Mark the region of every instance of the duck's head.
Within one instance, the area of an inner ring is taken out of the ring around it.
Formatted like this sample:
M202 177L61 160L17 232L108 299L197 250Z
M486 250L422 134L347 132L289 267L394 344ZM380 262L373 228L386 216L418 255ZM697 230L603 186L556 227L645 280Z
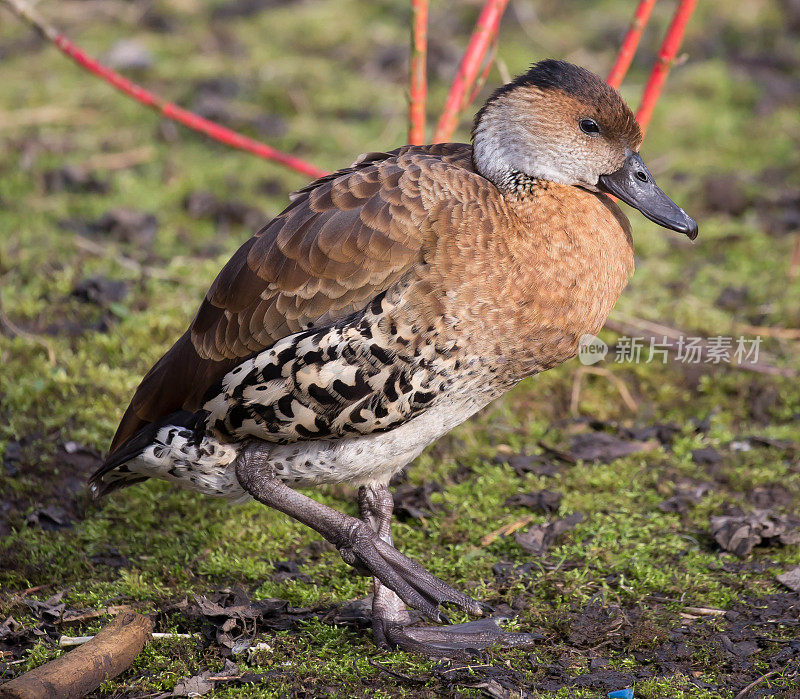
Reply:
M661 191L638 153L643 136L634 116L617 91L591 72L566 62L546 60L533 65L530 70L497 90L476 116L473 132L475 168L502 190L512 190L537 179L613 194L663 227L682 232L693 240L698 234L697 223Z

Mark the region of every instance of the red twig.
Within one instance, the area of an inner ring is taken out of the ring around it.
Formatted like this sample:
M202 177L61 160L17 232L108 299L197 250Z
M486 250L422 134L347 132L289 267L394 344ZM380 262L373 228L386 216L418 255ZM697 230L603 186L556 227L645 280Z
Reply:
M315 179L329 173L311 164L206 119L164 100L140 86L130 81L89 56L41 18L33 9L22 0L2 0L15 14L32 25L46 38L51 41L66 55L86 69L129 96L169 118L225 144L254 154L264 159L276 162Z
M412 26L410 60L409 93L409 121L408 144L423 144L425 140L425 133L427 86L426 67L427 56L428 0L412 0L411 4L412 12Z
M608 84L617 89L621 84L628 70L636 51L644 29L648 21L656 0L640 0L631 23L621 46L615 62L607 78Z
M456 76L450 89L444 109L437 125L433 140L437 143L446 141L450 139L457 125L459 114L467 104L466 96L474 84L483 60L488 49L498 32L501 18L509 0L486 0L467 48L462 59Z
M686 26L697 4L697 0L679 0L679 3L659 51L657 60L652 70L647 84L644 90L639 108L636 117L643 132L645 132L663 87L665 81L680 47Z
M481 74L477 79L471 93L463 106L463 108L474 102L480 92L483 88L487 80L496 56L498 44L498 37L495 33L489 52L489 56L485 63L484 69Z

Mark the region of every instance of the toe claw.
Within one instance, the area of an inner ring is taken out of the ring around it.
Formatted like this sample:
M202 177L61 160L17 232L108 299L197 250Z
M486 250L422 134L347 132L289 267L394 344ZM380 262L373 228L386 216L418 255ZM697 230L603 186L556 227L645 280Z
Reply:
M486 603L478 601L478 604L484 614L492 615L495 611L494 607Z

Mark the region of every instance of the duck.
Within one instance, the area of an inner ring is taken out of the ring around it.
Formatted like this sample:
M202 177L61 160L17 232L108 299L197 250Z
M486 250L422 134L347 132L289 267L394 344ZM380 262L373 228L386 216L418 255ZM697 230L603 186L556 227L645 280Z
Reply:
M310 527L332 544L357 573L373 577L372 630L376 645L441 657L490 646L518 647L535 643L535 634L507 631L491 608L447 584L395 548L391 532L393 501L388 482L429 445L525 379L576 356L582 336L598 334L635 268L631 226L617 199L663 227L696 238L699 226L658 187L639 153L643 136L634 115L617 91L587 69L548 58L494 91L475 117L471 142L410 145L360 156L354 164L315 181L291 195L288 207L245 242L219 272L187 330L143 378L122 418L106 459L89 481L96 497L150 478L163 479L179 487L237 502L254 499ZM327 507L299 490L337 482L358 487L358 517ZM452 607L479 618L451 625L443 608ZM419 611L432 625L412 624L409 608Z

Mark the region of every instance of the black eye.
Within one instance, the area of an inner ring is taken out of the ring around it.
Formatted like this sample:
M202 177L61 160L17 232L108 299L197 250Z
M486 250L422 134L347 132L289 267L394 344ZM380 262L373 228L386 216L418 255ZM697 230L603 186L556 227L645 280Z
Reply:
M581 130L585 133L590 135L599 134L600 129L597 123L592 119L582 119L579 123Z

